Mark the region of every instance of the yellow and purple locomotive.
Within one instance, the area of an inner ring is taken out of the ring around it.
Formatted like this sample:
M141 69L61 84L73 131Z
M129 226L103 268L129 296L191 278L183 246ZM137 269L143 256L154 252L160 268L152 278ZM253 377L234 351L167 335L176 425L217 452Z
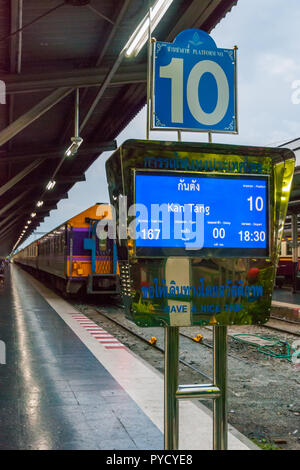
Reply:
M14 261L25 267L30 272L38 274L40 279L49 282L60 290L68 294L75 294L81 292L96 294L119 294L119 271L117 259L117 253L115 241L106 237L98 238L96 231L98 222L104 218L111 218L111 210L109 204L97 204L75 216L17 253L14 257Z

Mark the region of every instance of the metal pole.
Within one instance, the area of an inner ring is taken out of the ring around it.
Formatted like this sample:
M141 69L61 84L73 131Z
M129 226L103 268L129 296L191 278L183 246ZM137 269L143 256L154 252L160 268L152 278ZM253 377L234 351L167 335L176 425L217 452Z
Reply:
M165 333L164 378L164 450L178 450L179 436L179 405L177 397L178 387L178 375L179 353L179 327L166 326L164 329ZM181 140L181 131L178 131L177 134L179 143Z
M76 88L75 101L75 111L74 128L75 126L74 133L74 137L79 137L79 100L80 102L79 88Z
M292 214L292 219L291 217L292 225L292 264L293 268L292 275L292 288L293 292L296 292L297 288L297 284L298 258L298 233L297 218L298 220L297 214Z
M236 126L235 124L236 129L236 133L238 133L238 101L237 88L238 84L237 83L238 79L237 72L237 56L238 46L235 45L234 48L234 81L235 85L234 90L234 94L235 104L234 108L235 120Z
M151 5L149 1L149 18L148 39L148 51L147 72L147 112L146 127L147 125L146 134L146 139L149 140L150 136L150 97L151 89L150 91L151 77L151 42L152 28L151 19L152 21L151 14Z
M214 335L213 358L214 380L214 384L217 385L221 392L221 397L214 399L213 433L213 450L227 450L227 435L228 431L227 414L227 326L213 326Z
M109 85L112 79L119 67L125 55L127 49L123 49L119 54L119 55L114 63L112 67L106 76L89 110L83 120L80 126L79 130L80 134L86 126L86 125L98 104L104 93L106 89Z
M178 421L178 402L176 395L178 384L178 371L179 349L179 328L177 327L166 326L164 330L165 332L165 359L164 382L164 450L178 450L178 436L179 432Z
M222 395L214 400L213 425L213 450L227 450L228 440L227 406L227 326L214 326L213 329L214 340L213 345L213 384L218 387ZM212 143L212 136L211 132L208 132L208 137L209 143Z

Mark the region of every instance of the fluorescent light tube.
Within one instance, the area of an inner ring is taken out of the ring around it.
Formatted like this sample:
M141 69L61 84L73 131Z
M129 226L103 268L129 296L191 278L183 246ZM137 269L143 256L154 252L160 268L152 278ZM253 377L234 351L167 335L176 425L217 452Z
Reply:
M57 183L53 180L50 180L47 185L46 188L48 190L52 190L56 184Z
M143 19L134 32L125 46L125 55L128 57L132 56L136 57L143 46L147 41L148 37L149 21L149 13ZM154 30L161 20L167 11L173 0L157 0L154 5L150 10L152 31Z

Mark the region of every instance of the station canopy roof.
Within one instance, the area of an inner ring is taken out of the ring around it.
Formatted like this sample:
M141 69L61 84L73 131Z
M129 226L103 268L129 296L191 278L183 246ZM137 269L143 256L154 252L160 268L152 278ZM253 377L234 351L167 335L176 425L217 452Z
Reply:
M9 254L18 241L23 228L28 225L22 242L31 234L77 181L85 181L84 173L103 151L115 149L115 138L146 103L146 72L147 64L146 45L136 57L118 59L121 51L148 10L149 0L0 0L0 78L6 84L6 101L4 105L3 82L0 91L0 257ZM179 32L188 28L199 28L209 32L230 10L238 0L174 0L153 34L160 40L172 41ZM80 136L84 139L76 156L68 159L64 156L74 134L75 99L77 87L80 89ZM53 189L45 192L45 187L54 174L56 183ZM39 208L35 205L42 197L44 204Z

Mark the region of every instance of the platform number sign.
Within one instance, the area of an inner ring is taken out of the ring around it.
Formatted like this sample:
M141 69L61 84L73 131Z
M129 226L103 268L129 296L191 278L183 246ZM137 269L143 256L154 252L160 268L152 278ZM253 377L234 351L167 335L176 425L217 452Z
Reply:
M233 49L221 49L217 48L212 38L206 33L200 30L191 29L184 31L178 35L173 43L154 42L153 51L152 98L151 126L152 130L181 130L192 131L237 133L236 101L236 69L235 54Z

